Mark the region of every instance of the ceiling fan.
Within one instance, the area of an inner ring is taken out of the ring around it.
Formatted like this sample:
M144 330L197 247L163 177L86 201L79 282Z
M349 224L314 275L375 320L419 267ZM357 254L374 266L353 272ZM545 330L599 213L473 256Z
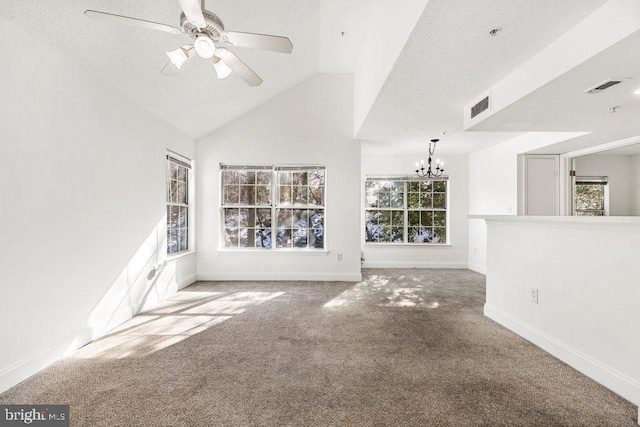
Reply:
M223 23L218 16L204 9L204 0L201 5L200 0L178 0L182 11L180 18L180 28L160 23L93 10L85 10L85 15L95 19L116 22L153 30L161 31L173 34L185 34L194 39L193 44L183 46L173 51L166 53L170 60L162 70L162 74L173 75L178 73L183 64L195 55L205 59L211 59L218 78L222 79L235 72L250 86L258 86L264 81L238 57L223 46L235 46L253 48L285 53L291 53L293 48L291 41L286 37L240 32L226 31Z

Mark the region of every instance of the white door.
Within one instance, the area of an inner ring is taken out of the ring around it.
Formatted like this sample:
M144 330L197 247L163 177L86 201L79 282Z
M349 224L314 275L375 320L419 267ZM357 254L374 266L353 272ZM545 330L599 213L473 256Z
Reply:
M525 158L525 215L537 215L550 216L559 215L559 156L555 155L527 155Z

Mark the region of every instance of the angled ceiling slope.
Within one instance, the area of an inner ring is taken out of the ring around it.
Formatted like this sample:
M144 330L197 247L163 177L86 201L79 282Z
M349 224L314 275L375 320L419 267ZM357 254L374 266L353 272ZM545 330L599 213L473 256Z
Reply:
M159 73L168 60L165 53L193 41L188 36L163 33L115 23L94 21L82 13L88 8L178 26L181 11L178 0L88 1L59 0L54 2L6 0L0 2L0 15L68 57L90 72L102 78L105 83L113 87L193 138L198 139L314 74L318 71L318 60L320 7L318 1L308 0L205 0L206 9L218 15L229 30L288 36L294 44L293 54L288 55L246 48L230 48L264 79L264 84L255 88L248 87L238 76L232 75L223 80L218 80L214 70L207 61L189 61L178 76L168 77Z
M602 6L607 0L568 0L560 2L555 0L517 1L508 0L480 1L454 0L430 0L369 113L357 136L366 143L367 149L374 152L414 152L426 149L425 141L435 137L442 137L438 147L441 153L470 153L512 138L519 132L463 132L463 110L469 103ZM491 37L488 33L494 28L502 28L496 37Z

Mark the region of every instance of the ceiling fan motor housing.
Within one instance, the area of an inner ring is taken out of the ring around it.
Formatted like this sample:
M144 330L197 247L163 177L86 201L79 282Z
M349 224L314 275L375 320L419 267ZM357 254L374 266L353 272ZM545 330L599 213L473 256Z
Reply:
M187 18L184 13L181 14L180 19L180 25L185 34L187 34L195 38L199 34L205 34L211 38L215 42L219 41L221 37L221 34L224 30L224 24L218 16L206 10L202 10L207 26L204 28L199 28L192 24Z

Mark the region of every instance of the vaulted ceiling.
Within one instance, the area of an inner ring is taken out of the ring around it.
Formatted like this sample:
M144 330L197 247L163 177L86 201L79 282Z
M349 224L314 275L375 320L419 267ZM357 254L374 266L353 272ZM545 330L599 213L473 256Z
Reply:
M473 152L529 131L594 131L583 126L598 119L601 105L624 101L603 98L590 104L591 115L582 115L581 99L574 97L574 91L604 75L621 73L640 80L640 65L630 50L638 51L640 37L630 38L602 53L602 57L573 68L469 131L464 131L463 110L470 103L606 4L607 0L407 0L402 9L390 0L243 0L206 0L205 7L220 17L229 30L289 36L295 46L291 55L241 48L232 49L265 80L261 87L251 88L235 75L219 81L207 61L190 61L177 77L166 77L159 72L168 60L165 53L189 42L190 38L89 19L83 13L87 8L179 26L180 7L177 0L142 0L132 1L76 0L39 1L0 0L0 15L55 48L106 83L197 140L318 72L354 73L356 82L374 77L381 81L372 94L357 94L371 99L362 103L362 120L356 120L355 136L373 151L413 152L424 148L426 140L442 136L444 150L453 153ZM629 114L640 112L640 100L626 99ZM363 59L366 54L372 55L373 67ZM488 33L495 28L501 29L495 37ZM610 0L622 4L631 0Z

